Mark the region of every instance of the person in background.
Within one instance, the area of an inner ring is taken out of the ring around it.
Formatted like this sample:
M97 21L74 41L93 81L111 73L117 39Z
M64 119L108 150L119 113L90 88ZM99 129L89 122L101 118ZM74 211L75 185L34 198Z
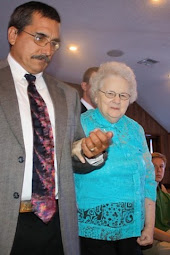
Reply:
M83 94L81 100L81 113L82 113L90 109L96 108L95 107L95 106L91 100L89 92L90 88L89 79L90 81L91 76L97 72L98 71L98 67L91 67L89 68L85 71L85 72L83 76L83 80L81 84L81 87L83 91Z
M106 132L110 129L113 133L113 137L109 148L107 149L108 157L104 165L100 169L84 174L75 174L75 182L78 211L79 234L81 242L82 255L136 255L137 249L137 243L141 245L147 245L152 243L153 239L156 192L156 185L153 165L146 141L143 128L136 122L125 115L128 106L136 100L137 96L137 88L135 76L130 67L123 63L115 62L108 62L101 65L96 73L90 80L91 87L90 91L93 102L98 108L89 110L81 115L81 121L85 134L88 136L93 129L98 128ZM94 145L93 151L97 150Z
M72 88L43 72L60 46L60 17L56 9L46 4L35 1L31 1L18 6L11 16L8 27L8 39L10 46L10 52L5 62L0 64L0 160L1 164L0 171L0 255L51 255L55 254L64 255L80 255L79 246L75 192L72 164L76 172L90 171L96 168L89 159L99 154L109 146L109 138L112 134L105 134L99 130L93 132L86 139L80 124L80 105L78 93ZM89 150L95 146L97 151Z
M157 152L153 152L155 153L152 153L152 161L154 165L155 169L155 179L157 183L157 192L156 209L155 218L154 239L153 246L143 250L143 254L146 255L169 255L170 253L170 195L167 191L164 185L161 183L164 176L167 161L166 156L162 154Z

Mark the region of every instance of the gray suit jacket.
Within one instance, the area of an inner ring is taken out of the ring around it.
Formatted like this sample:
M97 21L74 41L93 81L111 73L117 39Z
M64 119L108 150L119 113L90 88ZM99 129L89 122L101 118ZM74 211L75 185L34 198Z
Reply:
M24 167L25 152L19 109L13 80L9 66L7 64L0 67L0 255L9 255L12 246L16 228L23 182L24 172L25 165ZM63 83L59 82L51 76L44 74L44 78L48 87L54 106L55 116L57 161L58 167L59 204L59 209L62 237L65 255L79 255L78 233L77 220L77 213L75 197L74 182L72 169L71 146L72 142L81 138L84 136L79 120L80 108L79 97L77 92L69 86ZM75 170L79 171L80 165L76 167L75 163Z

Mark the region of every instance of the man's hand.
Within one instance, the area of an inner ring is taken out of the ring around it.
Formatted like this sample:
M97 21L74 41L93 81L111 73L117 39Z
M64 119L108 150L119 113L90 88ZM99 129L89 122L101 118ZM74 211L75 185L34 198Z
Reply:
M82 141L82 149L83 153L86 157L91 158L97 156L102 153L109 147L111 138L112 138L113 134L112 132L104 132L99 129L96 129L90 133L89 137L84 138Z
M80 140L74 142L72 146L72 156L71 154L72 157L75 156L83 163L85 163L85 160L82 154L82 142L84 138Z
M72 152L72 156L77 156L82 163L85 163L84 155L85 156L88 158L91 158L99 155L102 153L109 147L111 138L112 138L113 134L112 132L104 132L99 129L96 129L90 133L89 137L87 137L73 143ZM83 152L83 156L82 154Z

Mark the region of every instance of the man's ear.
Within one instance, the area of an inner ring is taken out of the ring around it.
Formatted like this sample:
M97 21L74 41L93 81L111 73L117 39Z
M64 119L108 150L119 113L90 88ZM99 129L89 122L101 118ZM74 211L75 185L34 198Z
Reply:
M8 40L11 45L14 45L16 41L16 39L18 35L18 31L16 27L12 26L10 28L9 26L8 33Z
M85 91L87 90L87 83L86 82L82 82L81 85L82 90Z
M96 95L94 99L94 100L97 106L97 104L98 100Z

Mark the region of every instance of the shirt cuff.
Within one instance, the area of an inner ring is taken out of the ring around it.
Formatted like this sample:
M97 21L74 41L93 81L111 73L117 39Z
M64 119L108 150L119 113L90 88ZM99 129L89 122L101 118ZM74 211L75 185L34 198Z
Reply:
M104 161L104 154L102 154L94 158L90 158L90 159L86 157L85 158L86 160L90 165L97 166L103 163Z

